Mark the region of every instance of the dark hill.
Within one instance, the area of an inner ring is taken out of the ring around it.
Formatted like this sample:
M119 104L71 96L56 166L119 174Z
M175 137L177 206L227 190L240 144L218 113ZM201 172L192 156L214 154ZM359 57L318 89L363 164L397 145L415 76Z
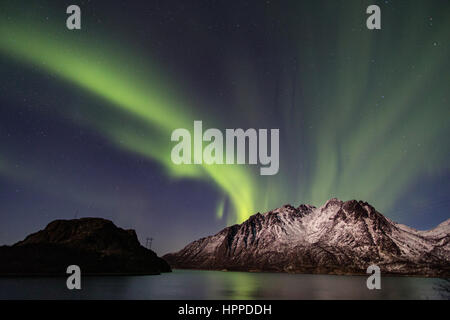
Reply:
M116 227L111 221L99 218L84 218L71 220L56 220L48 224L45 229L30 235L23 240L11 246L0 246L0 275L11 275L15 274L24 275L64 275L68 265L79 265L83 274L157 274L171 271L169 265L154 252L141 246L134 230L126 230Z

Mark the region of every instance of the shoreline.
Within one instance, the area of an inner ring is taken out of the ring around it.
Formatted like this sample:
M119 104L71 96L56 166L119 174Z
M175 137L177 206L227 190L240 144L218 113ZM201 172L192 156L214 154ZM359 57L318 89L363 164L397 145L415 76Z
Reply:
M370 274L364 273L317 273L297 272L269 271L257 270L259 271L253 270L238 270L216 269L203 269L189 268L171 267L173 271L178 270L203 271L229 272L253 273L258 274L279 274L302 275L318 275L341 276L362 276L366 277L371 275ZM450 277L450 276L425 275L411 274L382 273L381 276L392 277L417 278L432 279L446 279Z

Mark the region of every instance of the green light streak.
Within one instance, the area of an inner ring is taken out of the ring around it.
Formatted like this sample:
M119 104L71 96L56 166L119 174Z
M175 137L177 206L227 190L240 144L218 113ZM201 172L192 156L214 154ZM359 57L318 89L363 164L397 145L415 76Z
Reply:
M216 215L218 219L222 219L224 215L225 207L225 198L218 203L216 210Z
M320 78L334 78L334 85L310 80L316 76L309 74L303 82L307 83L305 91L310 91L320 96L325 93L331 97L321 100L315 96L310 99L316 104L323 103L327 108L308 109L303 115L315 124L307 145L312 146L314 160L307 190L300 193L300 198L317 205L334 196L344 199L363 199L372 203L382 212L389 213L397 199L422 177L427 177L449 169L447 145L436 146L436 142L450 134L448 123L450 112L445 96L450 78L441 74L448 64L449 49L447 41L450 24L448 19L435 23L435 29L431 29L422 18L427 16L428 4L422 3L423 8L415 7L388 21L402 20L403 37L392 39L386 30L377 34L364 30L363 22L351 18L365 8L363 4L342 8L338 34L336 68L325 70L331 74L322 74ZM433 46L431 39L440 39L440 47ZM412 53L411 48L421 48ZM447 80L436 82L439 77ZM384 9L385 14L391 11Z
M113 141L119 147L156 160L167 169L167 173L174 177L208 179L228 195L234 208L235 221L242 221L254 210L253 181L250 171L241 166L231 166L205 165L201 166L187 165L178 166L173 164L170 157L171 142L170 137L172 130L176 128L191 128L195 117L187 110L192 110L188 104L184 103L168 82L165 76L158 72L157 68L148 69L146 65L133 64L128 61L134 61L132 54L119 55L120 50L93 42L83 42L71 39L68 32L59 35L54 33L61 28L52 29L45 26L28 23L0 23L0 51L14 60L34 66L43 71L52 73L108 102L110 107L126 114L133 121L125 126L117 118L114 124L102 120L102 116L89 119L87 122ZM133 123L144 123L149 132L156 133L151 136L141 136L133 127Z
M103 36L97 33L92 41L60 27L45 25L29 18L24 20L2 18L0 24L0 52L7 57L54 75L83 89L104 102L105 112L98 111L98 106L79 106L90 116L79 122L96 129L121 149L139 154L160 163L171 178L192 178L213 182L229 199L235 212L228 223L241 222L257 210L262 212L287 202L320 205L333 196L345 199L362 199L375 205L381 212L389 214L395 201L423 177L432 176L449 168L449 145L441 138L450 136L448 98L449 73L449 58L448 32L450 24L449 15L434 19L432 30L425 21L430 4L424 2L398 14L387 7L383 9L383 21L396 23L385 24L386 30L371 32L366 29L361 15L367 5L364 1L350 6L342 2L320 10L322 19L336 20L336 43L326 44L312 36L298 45L298 61L302 72L295 71L298 78L294 83L289 61L287 66L280 62L280 75L272 84L301 94L278 98L276 106L284 125L280 131L284 146L280 154L280 174L270 177L260 177L250 167L222 165L174 165L170 159L170 133L175 128L192 128L193 120L203 120L205 127L228 128L225 124L195 113L198 109L187 100L163 68L153 61L142 62L138 55L102 41ZM269 85L259 82L261 73L256 66L239 56L224 57L231 82L235 80L234 93L239 117L258 123L270 123L261 110L273 108L266 95ZM302 34L320 35L321 24L299 4L298 11L292 6L292 30L300 30L299 20L309 22L301 24ZM223 218L226 199L218 203L216 216ZM71 114L69 108L62 107L61 112ZM317 67L308 70L309 64Z

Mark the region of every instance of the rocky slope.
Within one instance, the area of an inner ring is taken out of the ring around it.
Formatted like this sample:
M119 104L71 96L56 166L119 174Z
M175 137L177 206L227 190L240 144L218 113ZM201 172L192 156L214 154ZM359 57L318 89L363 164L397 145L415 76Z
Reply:
M82 274L157 274L171 271L169 265L152 251L141 246L134 230L126 230L116 227L111 221L98 218L84 218L72 220L56 220L47 225L45 229L30 235L23 240L11 246L0 246L0 275L23 274L32 275L53 274L65 274L67 266L74 264L80 266Z
M216 234L193 242L177 253L168 254L163 257L173 268L187 268L202 269L312 273L347 274L365 273L367 266L376 263L384 274L420 275L429 276L450 276L450 219L430 231L419 231L394 222L380 214L368 203L354 200L345 202L336 199L332 199L319 208L308 205L301 205L297 208L287 205L264 214L257 213L241 224L228 227Z

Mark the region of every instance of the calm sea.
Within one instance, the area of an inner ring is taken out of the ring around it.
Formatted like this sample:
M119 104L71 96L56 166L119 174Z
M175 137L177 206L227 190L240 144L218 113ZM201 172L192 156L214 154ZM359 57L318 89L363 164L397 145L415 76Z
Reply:
M366 286L366 276L344 276L287 274L180 270L175 270L173 273L151 276L82 277L82 289L70 291L66 287L66 278L0 278L0 299L442 299L438 286L441 280L429 278L389 277L382 277L381 284L381 290L368 290Z

